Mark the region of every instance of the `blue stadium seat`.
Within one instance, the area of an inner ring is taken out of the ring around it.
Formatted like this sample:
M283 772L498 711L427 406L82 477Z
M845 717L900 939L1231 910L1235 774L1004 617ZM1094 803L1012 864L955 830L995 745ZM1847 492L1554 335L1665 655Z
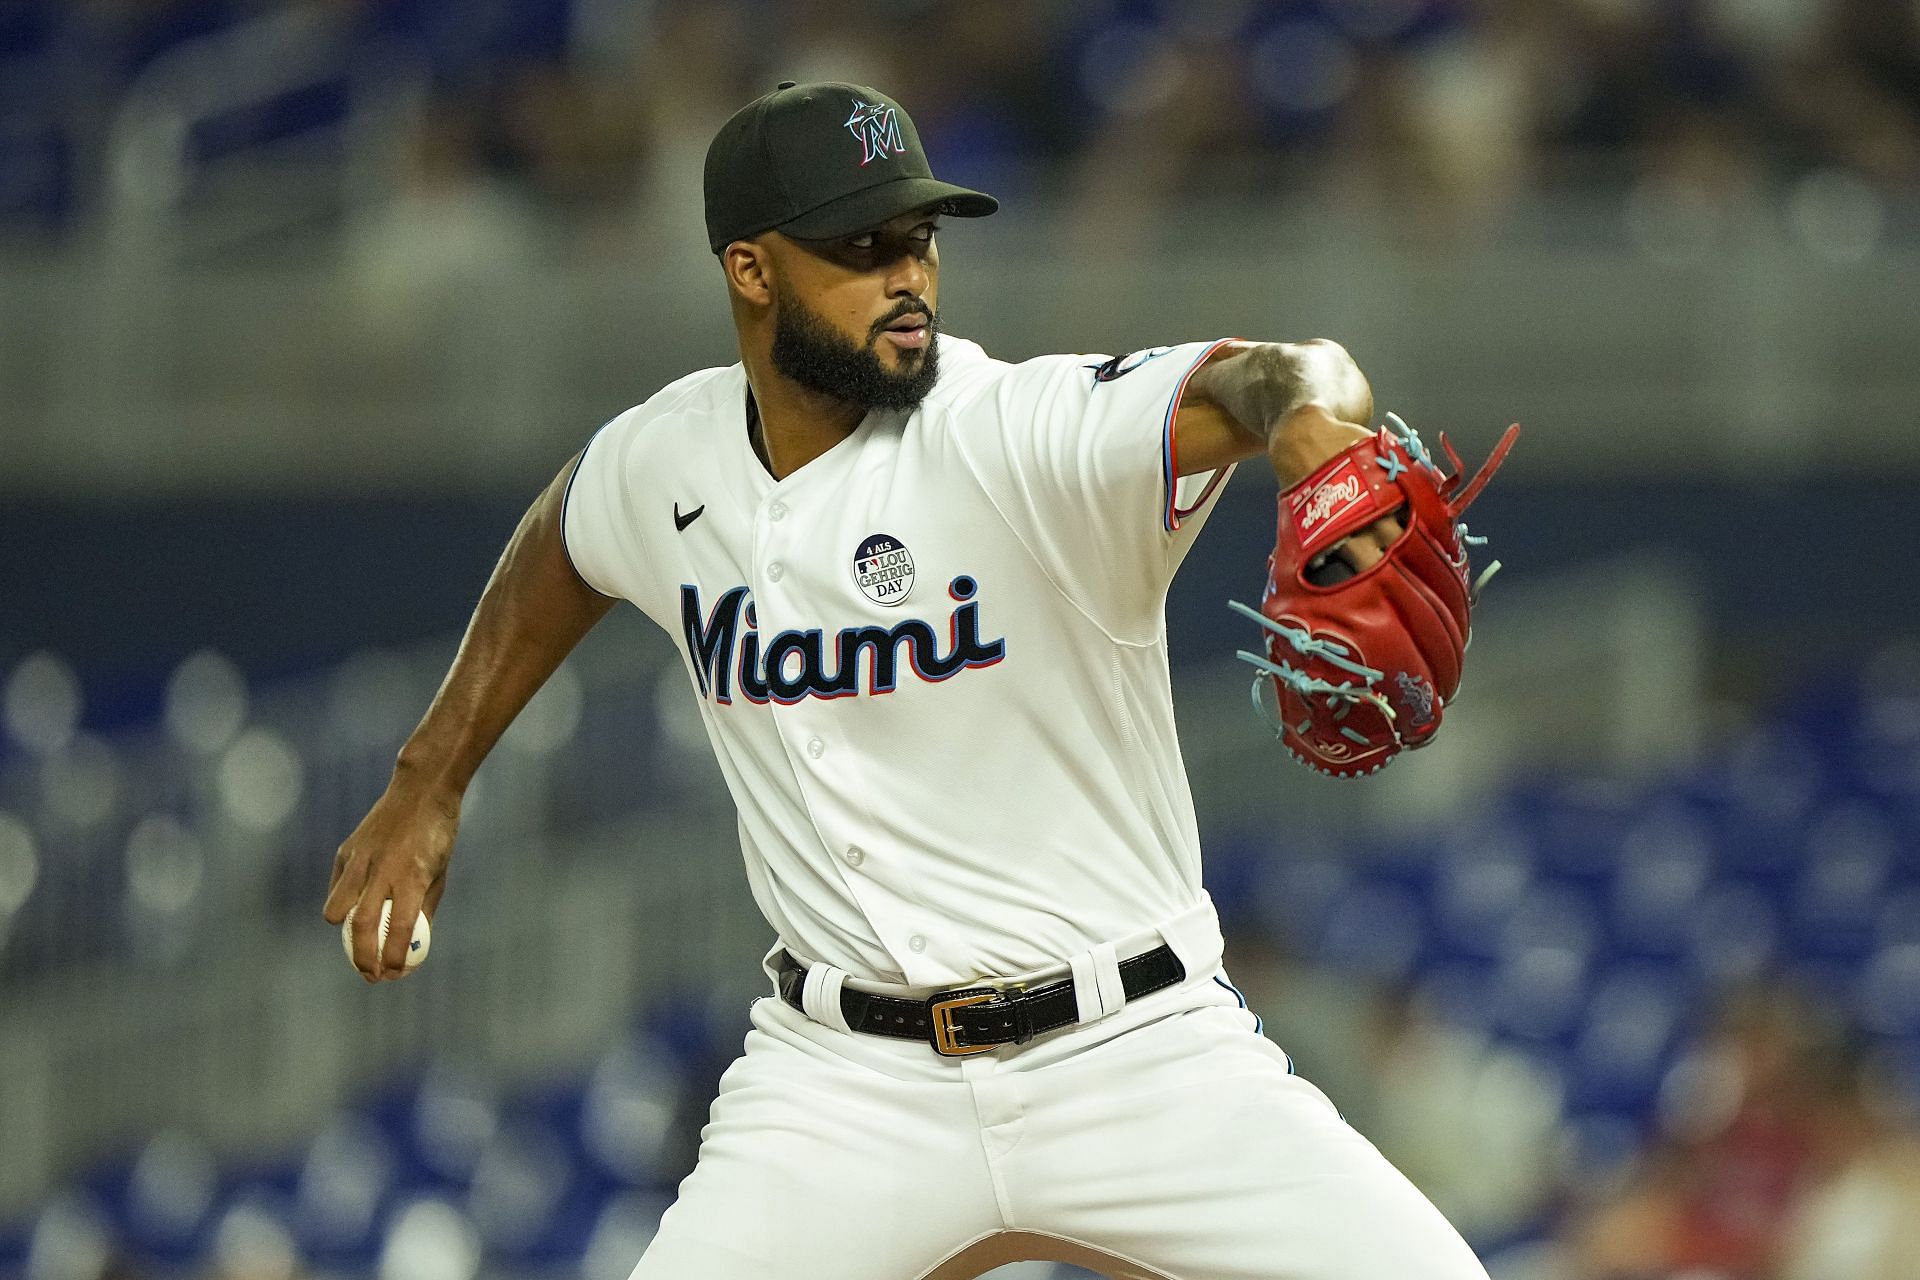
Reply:
M420 1077L385 1093L367 1108L367 1117L384 1131L399 1162L396 1183L423 1191L456 1191L466 1188L480 1154L498 1126L500 1106L497 1090L485 1079L453 1062L437 1061Z
M1903 943L1878 951L1863 965L1859 980L1856 1012L1861 1025L1874 1034L1891 1037L1920 1037L1920 943Z
M580 1280L626 1280L637 1260L651 1242L671 1197L662 1193L628 1192L604 1200L587 1234L580 1267Z
M1491 1024L1494 1031L1504 1038L1546 1046L1570 1047L1588 991L1588 953L1572 946L1547 943L1536 943L1512 949L1499 960L1489 994L1492 1003Z
M1898 846L1890 819L1881 808L1857 797L1835 804L1814 818L1807 829L1800 865L1791 882L1787 914L1793 953L1800 957L1859 961L1873 948L1876 918L1893 875Z
M1566 1124L1571 1139L1569 1180L1573 1185L1587 1187L1605 1186L1618 1180L1621 1171L1642 1152L1648 1127L1643 1118L1604 1111L1568 1114Z
M1585 778L1535 777L1518 781L1507 791L1507 809L1532 839L1542 865L1564 876L1599 878L1611 868L1623 833L1635 815L1640 798L1632 789L1613 782Z
M1895 645L1867 662L1856 680L1811 686L1780 711L1779 718L1818 744L1827 765L1843 787L1881 799L1920 798L1920 688L1913 679L1912 650Z
M1707 825L1698 815L1678 806L1661 806L1655 808L1626 831L1610 878L1608 910L1610 933L1616 945L1626 953L1645 956L1674 956L1686 947L1688 926L1714 871L1714 849Z
M520 1114L496 1131L479 1159L462 1209L476 1227L488 1259L507 1270L518 1270L576 1257L584 1242L579 1175L565 1139L548 1125Z
M25 1276L32 1228L23 1222L0 1223L0 1276Z
M674 1059L662 1053L646 1038L632 1037L615 1046L596 1065L580 1099L576 1131L584 1159L601 1176L625 1187L659 1187L681 1174L672 1145L675 1124L683 1109L692 1103L687 1076Z
M1458 1027L1485 1032L1492 1031L1493 1003L1490 997L1495 974L1495 965L1486 959L1454 957L1433 963L1416 977L1410 988L1414 1003L1425 1015Z
M1663 1074L1685 1025L1695 991L1676 966L1629 960L1616 965L1595 983L1572 1054L1569 1084L1571 1107L1617 1115L1644 1114L1652 1107Z
M1757 727L1738 742L1703 776L1707 792L1719 807L1715 815L1725 867L1754 879L1793 868L1800 856L1807 817L1834 792L1825 755L1816 738L1787 724Z
M1431 905L1435 916L1437 941L1449 951L1490 957L1499 950L1500 926L1511 916L1536 876L1536 855L1532 843L1514 824L1475 825L1449 841L1439 856Z
M1920 943L1920 885L1906 885L1889 893L1877 909L1874 927L1875 947L1883 948L1912 943Z
M309 1145L295 1185L292 1224L300 1251L325 1270L363 1270L371 1266L380 1248L399 1164L393 1140L367 1118L346 1114L336 1117Z
M1334 851L1274 846L1270 843L1265 873L1255 887L1254 915L1278 942L1306 950L1317 937L1333 900L1355 880L1357 872L1348 859L1330 855Z
M1596 954L1603 942L1597 892L1585 882L1562 878L1537 880L1520 895L1503 921L1499 921L1494 931L1495 955L1504 963L1517 956L1543 948L1566 952L1584 962Z
M201 1141L179 1130L167 1130L150 1139L130 1164L111 1171L96 1182L101 1202L113 1220L125 1252L137 1262L182 1268L198 1256L207 1243L221 1191L219 1171L211 1153Z
M35 1219L28 1244L25 1272L30 1277L98 1276L120 1255L121 1243L104 1208L92 1193L78 1188L65 1190L49 1202Z
M1686 959L1693 973L1712 987L1721 987L1762 977L1778 958L1779 912L1772 895L1754 880L1723 880L1712 886L1702 898L1690 924Z
M1323 962L1345 972L1361 974L1387 981L1402 981L1412 973L1426 941L1425 911L1417 894L1402 885L1371 879L1353 885L1333 899L1317 939L1316 954Z
M1848 734L1847 743L1849 772L1864 792L1891 800L1920 801L1920 692L1910 690L1902 694L1871 692L1855 705L1847 722Z

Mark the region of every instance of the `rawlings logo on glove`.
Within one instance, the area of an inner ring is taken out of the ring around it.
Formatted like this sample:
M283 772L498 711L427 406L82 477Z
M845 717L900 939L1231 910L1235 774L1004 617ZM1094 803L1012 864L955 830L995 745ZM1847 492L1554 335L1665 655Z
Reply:
M1443 473L1413 429L1391 413L1386 427L1338 454L1280 496L1277 540L1260 610L1235 601L1229 607L1259 623L1266 632L1265 652L1237 654L1259 670L1253 685L1253 703L1295 757L1325 775L1352 777L1377 771L1403 750L1431 742L1459 685L1476 593L1500 566L1495 560L1476 578L1469 577L1468 549L1486 541L1471 535L1461 517L1506 457L1520 429L1511 425L1474 477L1462 484L1462 464L1443 434L1439 439L1454 472ZM1326 552L1375 521L1398 511L1405 529L1374 565L1336 580L1314 571Z
M1352 459L1343 459L1337 473L1311 488L1302 486L1289 501L1296 513L1296 520L1303 542L1312 542L1314 532L1336 516L1343 515L1366 495L1358 475L1353 473Z

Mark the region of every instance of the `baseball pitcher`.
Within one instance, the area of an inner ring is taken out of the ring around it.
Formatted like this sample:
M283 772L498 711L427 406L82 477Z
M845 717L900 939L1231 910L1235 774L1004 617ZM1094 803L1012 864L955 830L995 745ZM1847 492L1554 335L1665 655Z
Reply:
M1461 512L1476 492L1398 421L1374 431L1370 384L1338 344L1220 340L1007 363L939 329L942 224L995 212L994 198L935 179L905 110L864 85L790 82L738 111L712 141L705 167L706 226L738 334L740 362L687 375L602 427L530 508L497 564L446 681L400 755L388 790L339 850L324 915L337 926L356 906L355 963L374 982L404 976L405 932L376 943L382 901L403 921L439 904L467 782L518 711L615 601L630 601L672 636L731 794L751 890L775 937L742 1055L724 1076L695 1168L634 1273L636 1280L953 1280L1023 1257L1073 1261L1113 1276L1190 1280L1461 1280L1486 1274L1456 1231L1292 1066L1227 979L1174 722L1163 611L1168 586L1236 463L1264 456L1281 484L1278 537L1252 634L1257 699L1298 758L1329 774L1361 774L1430 739L1459 681L1472 593Z

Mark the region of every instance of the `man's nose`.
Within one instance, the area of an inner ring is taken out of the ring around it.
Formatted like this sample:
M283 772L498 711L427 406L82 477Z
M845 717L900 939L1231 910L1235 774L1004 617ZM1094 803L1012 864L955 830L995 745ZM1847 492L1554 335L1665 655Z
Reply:
M915 253L903 253L890 272L887 282L887 296L894 298L924 296L930 285L930 277L925 265Z

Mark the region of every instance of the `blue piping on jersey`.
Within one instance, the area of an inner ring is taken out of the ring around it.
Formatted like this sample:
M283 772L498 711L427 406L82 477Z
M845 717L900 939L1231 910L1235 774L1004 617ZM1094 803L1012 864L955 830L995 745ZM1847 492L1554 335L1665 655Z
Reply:
M566 537L566 516L575 482L586 462L587 453L601 434L624 414L624 410L597 428L581 451L569 475L563 491L559 524L559 534L563 553L572 571L598 595L608 595L586 579L572 553Z
M1171 534L1181 528L1181 521L1203 507L1232 469L1231 465L1215 470L1201 494L1191 506L1182 509L1178 504L1178 471L1175 421L1184 391L1191 378L1221 347L1242 339L1228 338L1214 341L1202 352L1182 376L1169 401L1163 424L1162 458L1164 495L1163 529Z
M1243 993L1238 988L1221 976L1215 974L1214 981L1233 994L1242 1010L1253 1012L1249 1007ZM1255 1032L1260 1035L1264 1030L1264 1023L1259 1014L1253 1013L1256 1021ZM1283 1054L1286 1058L1288 1073L1295 1074L1295 1067L1290 1055L1283 1048Z

